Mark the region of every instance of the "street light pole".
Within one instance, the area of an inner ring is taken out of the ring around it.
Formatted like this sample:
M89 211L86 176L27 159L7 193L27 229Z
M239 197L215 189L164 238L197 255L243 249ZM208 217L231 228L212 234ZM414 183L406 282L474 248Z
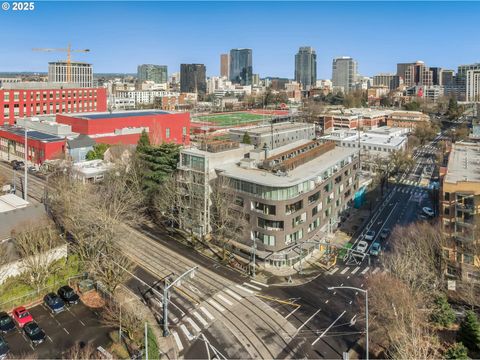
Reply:
M256 276L256 265L255 267L256 259L256 242L257 238L255 237L254 236L253 243L254 241L253 246L252 252L253 256L252 277L255 278Z
M346 286L335 286L333 287L328 287L328 290L339 289L348 289L357 291L361 292L365 294L366 318L366 360L370 359L369 358L369 332L368 311L368 290L361 289L361 288Z
M24 157L25 161L24 170L24 200L27 201L27 188L28 160L28 153L27 134L27 130L26 123L24 123Z

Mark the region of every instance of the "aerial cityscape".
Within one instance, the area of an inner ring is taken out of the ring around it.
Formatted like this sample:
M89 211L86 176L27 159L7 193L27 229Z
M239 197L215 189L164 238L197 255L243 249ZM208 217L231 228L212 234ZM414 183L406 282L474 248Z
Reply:
M0 359L480 359L480 2L246 1L126 1L3 1L0 19L4 37L0 59Z

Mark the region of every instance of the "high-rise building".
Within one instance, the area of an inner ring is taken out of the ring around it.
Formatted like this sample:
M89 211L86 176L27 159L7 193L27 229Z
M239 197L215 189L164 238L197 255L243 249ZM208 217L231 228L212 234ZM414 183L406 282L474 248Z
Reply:
M465 99L466 97L466 86L467 72L470 70L480 70L480 63L476 63L472 64L462 65L458 66L458 69L456 77L456 83L459 93L461 99Z
M142 64L138 66L137 71L137 77L139 82L150 81L160 84L167 83L168 77L167 66L165 65Z
M432 73L432 81L433 85L441 85L441 82L442 68L438 67L430 67L429 69Z
M433 86L433 72L427 67L423 61L418 61L415 63L413 63L406 66L404 77L404 82L407 87L420 86Z
M77 84L83 88L89 88L93 86L93 68L91 64L79 62L72 62L69 64L65 61L60 61L56 62L49 62L48 71L48 82L53 83L68 83Z
M180 79L180 88L181 92L185 92L202 94L206 94L206 68L204 64L181 64Z
M440 85L445 86L454 86L455 82L455 74L454 70L452 70L442 69L441 74L441 81Z
M230 57L229 68L230 80L234 83L245 85L251 85L252 81L252 49L231 49L230 52Z
M220 76L223 77L229 77L229 54L221 54L220 57Z
M332 81L334 90L339 90L346 93L354 89L357 79L357 62L350 57L342 57L333 59L332 70Z
M469 70L467 71L466 80L466 101L473 101L477 102L480 101L480 69L476 70Z
M384 86L388 88L389 90L393 90L397 89L400 85L400 76L399 76L395 74L390 74L382 73L374 76L373 77L373 86Z
M298 52L295 56L295 81L301 83L304 89L308 89L316 84L317 71L316 56L315 50L311 47L300 47Z

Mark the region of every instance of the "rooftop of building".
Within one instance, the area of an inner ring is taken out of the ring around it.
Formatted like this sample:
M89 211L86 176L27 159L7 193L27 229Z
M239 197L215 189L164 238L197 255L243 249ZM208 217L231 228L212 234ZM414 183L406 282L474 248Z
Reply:
M229 129L229 132L235 133L239 133L243 134L243 133L247 132L251 135L255 136L259 136L267 134L271 134L272 131L277 132L293 130L297 129L314 128L315 125L310 123L290 122L281 122L283 123L268 124L262 125L248 126L246 127Z
M1 90L50 90L73 89L83 89L81 90L92 89L90 88L83 88L80 84L76 83L66 83L44 82L38 82L32 81L34 82L12 82L2 83Z
M36 140L44 142L54 142L62 141L66 140L62 137L57 136L35 130L27 130L27 135L28 139ZM0 126L0 130L16 135L23 137L25 136L25 130L23 127L19 126L3 125L5 126Z
M85 66L92 66L92 64L90 63L75 61L69 63L71 64L69 65L74 66L78 65ZM68 63L67 61L63 60L57 60L59 61L55 61L49 62L49 66L51 64L58 64L67 65Z
M405 136L395 136L388 134L370 132L344 131L340 130L326 136L323 136L322 139L327 140L337 140L354 142L364 144L372 145L397 147L408 140Z
M480 144L469 142L458 142L453 145L449 156L447 170L444 181L449 183L466 182L480 182Z
M282 173L281 176L270 171L256 168L245 168L241 167L235 163L217 166L217 170L222 171L225 176L236 179L265 186L274 187L290 187L301 183L308 180L312 180L321 175L328 169L342 160L355 155L358 150L348 148L336 147L333 150L329 151L286 173ZM297 144L292 144L287 147L292 148Z
M77 113L73 114L63 114L61 115L77 118L81 118L91 120L97 120L112 119L130 117L150 116L172 114L166 111L160 110L136 110L134 111L106 112Z

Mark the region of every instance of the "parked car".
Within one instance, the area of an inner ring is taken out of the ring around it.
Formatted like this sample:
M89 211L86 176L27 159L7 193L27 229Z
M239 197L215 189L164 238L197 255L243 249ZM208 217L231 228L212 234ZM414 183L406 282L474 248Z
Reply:
M60 297L67 305L71 305L76 304L79 302L79 297L71 287L67 285L60 287L57 292Z
M11 163L13 170L19 170L23 169L25 165L23 161L13 160L12 159Z
M45 339L46 336L44 331L40 328L36 322L32 321L28 323L23 327L25 333L27 336L32 342L35 345L41 344Z
M365 253L368 248L369 244L365 241L361 240L363 241L359 241L356 247L356 249L358 252Z
M15 308L12 313L14 319L21 328L26 324L33 321L33 317L32 316L25 307L21 306L16 308Z
M10 316L5 312L0 312L0 332L2 333L6 333L14 330L15 328L15 324Z
M374 242L371 247L370 250L370 255L377 256L380 254L381 250L381 248L380 243L376 242Z
M435 216L434 215L434 210L429 207L423 207L422 209L423 213L431 217Z
M384 228L380 233L380 237L382 240L386 240L390 235L391 232L389 228Z
M374 230L368 230L366 234L365 235L364 239L368 241L372 241L374 239L375 235L376 234Z
M8 345L4 338L0 336L0 360L1 360L5 359L9 352L9 350L10 350Z
M56 294L52 292L45 295L44 299L44 303L49 307L51 311L55 314L59 313L65 310L65 302Z

